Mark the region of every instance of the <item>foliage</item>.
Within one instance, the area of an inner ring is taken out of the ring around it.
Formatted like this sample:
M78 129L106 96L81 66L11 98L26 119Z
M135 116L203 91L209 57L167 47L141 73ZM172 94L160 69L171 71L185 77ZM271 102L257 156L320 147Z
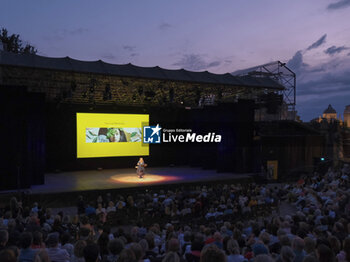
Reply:
M10 35L7 29L3 28L1 28L0 33L0 39L3 44L4 44L4 50L10 52L20 54L35 54L37 53L37 49L33 46L28 43L24 43L22 39L21 41L19 34L14 34Z
M117 132L118 131L114 128L107 128L107 138L109 139L114 136Z

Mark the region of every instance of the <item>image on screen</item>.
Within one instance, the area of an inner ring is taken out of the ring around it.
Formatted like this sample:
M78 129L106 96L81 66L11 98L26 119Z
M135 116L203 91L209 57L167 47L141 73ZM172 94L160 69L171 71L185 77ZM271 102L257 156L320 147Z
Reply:
M77 127L77 157L80 158L106 157L129 156L145 156L149 155L149 145L142 143L142 127L148 125L149 119L149 114L121 114L99 113L76 113Z

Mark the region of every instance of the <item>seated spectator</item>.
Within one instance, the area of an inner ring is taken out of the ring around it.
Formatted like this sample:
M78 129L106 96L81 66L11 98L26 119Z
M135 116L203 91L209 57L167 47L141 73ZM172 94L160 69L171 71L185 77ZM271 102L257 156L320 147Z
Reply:
M316 243L312 238L308 237L307 236L304 240L305 246L306 255L311 256L317 257L316 256Z
M216 245L210 245L206 247L205 247L200 257L200 262L226 262L227 260L227 259L223 251L219 249Z
M99 249L98 245L93 243L94 244L88 244L83 250L83 251L85 262L97 262L99 257Z
M34 262L53 262L51 261L50 260L48 254L46 250L47 249L43 249L39 250L36 254Z
M73 257L74 250L74 246L70 243L71 241L71 236L69 232L66 232L61 235L61 248L66 250L68 253L71 259L72 255Z
M79 240L75 243L73 255L71 259L71 262L85 262L84 258L84 254L83 251L87 244L86 245L86 241L82 240Z
M232 239L229 239L228 243L227 241L227 248L226 246L227 252L227 262L242 262L245 260L243 256L240 253L240 249L238 244L236 240Z
M175 252L168 252L162 260L162 262L180 262L180 258L178 254Z
M281 252L280 256L277 260L277 262L293 262L295 258L295 255L292 249L288 246L283 246L281 250Z
M2 249L0 252L0 261L3 262L17 262L17 259L14 252L12 250L8 249Z
M0 251L4 249L5 249L6 246L9 238L9 235L7 230L0 230Z
M135 254L136 261L141 262L149 262L151 261L147 259L143 259L144 257L144 253L142 247L138 243L134 243L130 246L130 250Z
M32 234L29 232L23 232L20 238L20 244L21 248L20 253L18 260L20 262L34 262L35 256L37 251L31 248L32 242L33 241Z
M64 249L60 249L59 246L59 234L55 232L54 233L50 233L48 236L47 243L47 249L48 255L51 261L60 262L70 262L70 258L68 252Z
M261 254L254 258L254 262L274 262L274 261L270 256L265 254Z
M217 248L223 249L222 238L221 234L219 232L215 232L213 238L214 239L213 244L217 246L219 247Z
M294 262L302 262L305 256L306 256L306 252L304 250L305 245L304 240L298 237L296 237L295 239L294 237L292 244L292 248L294 252L295 255Z
M37 231L33 233L33 242L31 248L34 249L40 249L45 248L45 243L43 241L43 234L39 231Z
M333 253L331 249L327 246L323 244L320 244L317 248L317 257L319 261L320 262L334 262L335 260L334 254Z
M257 243L259 244L254 244L253 247L253 251L252 249L253 253L254 257L255 257L261 254L268 254L269 252L267 248L262 244L261 244Z
M136 257L132 250L131 251L128 247L127 249L125 249L121 252L119 257L117 261L118 262L137 262Z
M338 262L345 262L350 261L350 238L348 237L344 240L343 245L343 249L338 253L336 259L337 257Z
M123 242L119 239L113 239L115 240L111 240L108 245L108 250L109 248L110 253L107 258L107 261L110 262L116 262L118 259L120 254L124 247L124 246Z

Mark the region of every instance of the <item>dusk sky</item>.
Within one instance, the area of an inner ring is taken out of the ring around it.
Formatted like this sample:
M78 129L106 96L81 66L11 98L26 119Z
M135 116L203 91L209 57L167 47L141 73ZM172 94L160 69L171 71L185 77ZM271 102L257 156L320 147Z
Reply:
M10 33L18 33L25 40L36 47L39 55L54 57L70 57L82 60L101 60L117 64L130 63L141 66L158 66L170 69L184 68L189 70L222 73L230 72L277 60L287 63L297 74L297 110L304 121L318 117L330 102L338 112L343 114L345 105L350 105L350 0L299 0L289 1L267 0L182 0L172 1L162 0L116 1L59 0L52 1L0 0L0 26L8 29Z

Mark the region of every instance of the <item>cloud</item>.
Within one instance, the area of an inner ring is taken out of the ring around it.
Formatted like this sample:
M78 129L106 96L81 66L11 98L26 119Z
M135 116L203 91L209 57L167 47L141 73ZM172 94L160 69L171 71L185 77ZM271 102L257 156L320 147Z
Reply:
M184 54L181 59L173 64L174 66L178 66L185 69L198 71L199 70L206 70L210 68L220 66L221 62L217 60L209 62L206 62L204 58L200 55L196 54Z
M43 38L48 41L60 41L68 37L77 36L84 34L90 31L89 30L89 29L81 27L80 28L70 29L64 29L54 30L52 34L44 36Z
M112 60L116 59L116 56L114 54L110 53L105 53L100 56L104 59Z
M328 5L327 8L329 10L334 10L350 7L350 0L340 0L336 2Z
M127 45L123 45L123 47L122 48L127 51L132 52L134 51L136 47L135 46Z
M329 47L327 50L323 51L327 54L331 55L331 56L335 54L340 53L343 51L347 50L350 48L343 46L338 47L334 46L331 46L333 47Z
M139 53L132 53L131 52L130 57L134 57L139 56Z
M308 47L307 50L310 50L318 47L325 43L326 41L327 34L324 34L322 37Z
M64 29L63 32L64 34L71 35L80 35L85 33L89 31L89 29L80 27L81 28L78 28L70 30Z
M159 25L159 29L163 31L170 29L172 26L171 24L164 22L163 22Z
M296 73L300 71L309 65L303 62L303 55L301 49L294 54L293 58L290 59L287 63L287 67L288 67L292 70L296 72Z
M303 120L309 120L316 117L322 113L322 112L330 102L341 114L344 109L345 105L349 104L350 98L350 60L348 56L343 57L331 57L322 63L314 66L310 65L297 73L297 107Z

